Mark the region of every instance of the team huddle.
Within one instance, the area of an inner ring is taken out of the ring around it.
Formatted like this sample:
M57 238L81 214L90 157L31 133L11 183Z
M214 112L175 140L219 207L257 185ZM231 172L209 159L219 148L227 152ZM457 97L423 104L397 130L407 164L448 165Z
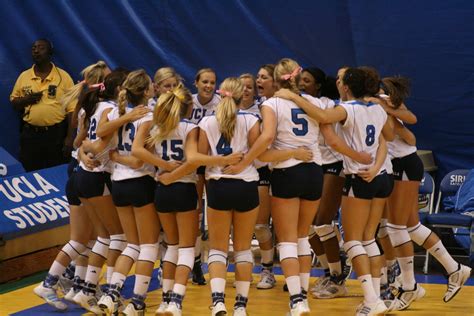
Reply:
M224 79L216 92L216 73L210 68L200 69L195 78L196 94L191 94L176 71L169 67L158 69L152 81L144 70L109 69L102 61L83 69L84 80L65 93L64 107L75 104L73 120L78 126L66 190L70 208L71 237L53 263L45 280L34 289L35 293L57 309L64 310L68 307L57 295L58 286L65 293L64 298L96 314L145 315L145 301L155 262L160 258L162 273L162 300L155 315L182 315L189 273L194 283L207 284L201 269L201 245L200 226L205 195L209 243L208 265L212 303L211 315L226 316L225 293L229 243L232 237L236 295L232 311L234 316L246 316L254 260L250 245L254 236L258 240L261 257L261 270L257 289L272 289L276 284L273 267L276 248L289 296L289 315L310 315L310 305L316 306L318 302L307 298L328 299L347 295L345 283L351 269L355 271L363 292L363 300L356 310L356 315L376 315L405 309L425 295L425 289L415 282L413 242L423 247L441 263L449 277L444 302L450 301L470 276L471 269L455 261L446 250L438 236L420 222L418 216L418 188L423 176L423 165L416 153L416 138L404 125L416 123L416 117L403 103L409 92L407 79L399 77L380 78L376 70L369 67L346 67L339 69L335 81L316 68L302 69L296 61L284 57L276 64L262 65L256 77L249 74ZM135 280L132 300L124 307L121 293L126 277L135 263ZM310 287L313 251L325 273ZM343 237L335 224L340 209ZM104 262L106 285L98 285ZM73 286L63 286L69 277Z

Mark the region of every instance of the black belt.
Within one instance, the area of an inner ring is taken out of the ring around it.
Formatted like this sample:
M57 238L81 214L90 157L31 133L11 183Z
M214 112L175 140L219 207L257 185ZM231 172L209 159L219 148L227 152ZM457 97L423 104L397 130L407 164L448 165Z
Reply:
M24 122L24 128L36 132L45 132L54 130L59 128L62 126L62 122L49 126L38 126L32 125L28 123Z

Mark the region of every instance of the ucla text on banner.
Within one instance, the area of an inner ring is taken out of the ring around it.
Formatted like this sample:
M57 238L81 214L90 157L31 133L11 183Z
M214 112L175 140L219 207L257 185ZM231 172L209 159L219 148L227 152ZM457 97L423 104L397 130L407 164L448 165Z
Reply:
M67 170L67 165L59 166L27 173L20 174L12 177L0 178L0 238L6 240L63 225L69 223L69 206L65 194L65 185L68 179Z

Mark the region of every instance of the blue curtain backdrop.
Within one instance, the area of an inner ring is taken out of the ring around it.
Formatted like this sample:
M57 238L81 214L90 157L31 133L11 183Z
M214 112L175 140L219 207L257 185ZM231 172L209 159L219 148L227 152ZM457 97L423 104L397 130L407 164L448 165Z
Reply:
M55 50L54 62L78 81L80 69L100 59L105 60L111 67L144 68L152 75L157 68L170 64L178 70L191 88L195 72L200 68L209 66L215 69L220 79L245 72L257 73L258 65L275 62L282 57L292 57L305 66L318 66L333 75L341 65L373 65L384 76L398 74L412 78L412 94L407 104L418 117L418 124L410 128L416 133L419 148L433 150L441 175L454 168L472 168L474 164L474 25L474 0L447 1L377 1L321 0L291 1L282 0L204 1L171 0L153 1L84 0L80 1L15 0L1 0L0 27L2 42L0 48L0 144L16 157L18 153L19 116L12 108L8 98L15 81L20 72L31 66L30 47L35 38L45 37L53 42Z

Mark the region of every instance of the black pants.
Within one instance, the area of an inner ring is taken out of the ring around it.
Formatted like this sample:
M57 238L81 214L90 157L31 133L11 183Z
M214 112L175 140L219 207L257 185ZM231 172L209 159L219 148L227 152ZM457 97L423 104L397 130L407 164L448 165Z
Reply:
M32 171L46 168L66 163L67 161L62 152L64 141L66 134L67 123L65 121L47 128L43 127L37 127L24 123L20 137L20 160L26 171Z

